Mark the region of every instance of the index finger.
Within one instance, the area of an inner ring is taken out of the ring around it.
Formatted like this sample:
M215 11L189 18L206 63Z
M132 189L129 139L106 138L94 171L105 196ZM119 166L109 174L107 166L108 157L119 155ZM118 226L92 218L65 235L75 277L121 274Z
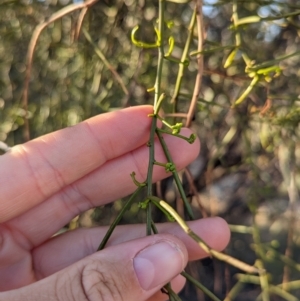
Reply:
M145 117L153 110L151 106L139 106L96 116L73 127L67 128L41 137L19 146L15 146L6 154L0 157L0 177L1 181L0 190L0 222L8 220L30 209L71 183L81 178L111 159L118 157L139 147L147 142L151 119Z

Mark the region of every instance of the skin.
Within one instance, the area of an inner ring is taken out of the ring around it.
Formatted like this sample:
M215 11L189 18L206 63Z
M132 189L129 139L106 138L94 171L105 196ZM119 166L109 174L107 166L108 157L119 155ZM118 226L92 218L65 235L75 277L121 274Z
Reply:
M88 209L108 203L133 192L136 188L128 174L135 170L137 180L144 181L147 173L148 155L147 143L151 119L145 116L153 111L151 106L139 106L97 116L72 127L52 133L13 148L0 159L0 300L62 300L67 301L88 300L122 301L166 300L167 295L160 293L160 288L172 279L173 290L178 291L184 286L184 279L178 275L188 261L206 257L205 253L175 224L163 224L157 225L160 234L145 237L145 225L120 226L116 229L104 250L95 252L107 228L78 229L58 236L51 237L75 216ZM155 270L163 279L151 289L143 289L140 277L136 270L135 258L150 247L162 243L178 251L178 269L165 275L167 269L154 264ZM227 245L230 235L226 222L218 217L190 222L190 227L213 248L221 250ZM169 136L164 136L178 170L189 164L198 155L200 144L198 140L192 146L180 139ZM163 168L155 166L153 178L156 181L168 176ZM165 162L163 152L156 142L156 161ZM189 129L183 129L183 135L190 135Z

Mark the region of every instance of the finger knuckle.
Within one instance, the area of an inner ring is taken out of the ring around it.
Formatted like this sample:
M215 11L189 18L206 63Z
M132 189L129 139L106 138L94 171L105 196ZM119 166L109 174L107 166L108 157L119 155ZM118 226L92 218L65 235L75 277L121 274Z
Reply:
M104 269L100 262L96 261L92 261L83 268L81 276L81 283L83 291L88 301L124 301L122 295L123 288L126 286L124 279L122 281L122 277L119 277L119 274L115 272L113 263L109 269ZM115 275L118 275L118 278L116 279Z

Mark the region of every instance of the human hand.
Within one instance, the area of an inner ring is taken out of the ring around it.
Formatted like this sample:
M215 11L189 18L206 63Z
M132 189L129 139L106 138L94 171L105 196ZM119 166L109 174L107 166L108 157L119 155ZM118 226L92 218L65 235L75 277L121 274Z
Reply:
M0 300L11 301L22 300L41 301L55 300L72 301L121 301L165 300L167 295L160 293L160 288L171 280L174 291L179 291L184 284L184 279L179 274L186 265L187 261L205 257L205 252L175 224L163 224L157 225L160 234L145 237L145 227L141 225L120 226L116 229L104 250L96 252L99 243L106 232L107 227L74 230L55 237L51 237L75 216L88 209L105 204L134 191L135 187L129 175L133 171L137 172L136 178L142 182L146 177L148 160L148 149L145 145L147 141L151 119L144 117L153 110L150 106L140 106L97 116L72 127L61 130L12 148L8 153L0 157ZM190 222L190 227L204 239L211 247L220 250L225 247L229 239L229 231L225 222L219 217ZM199 140L191 146L182 140L169 136L164 137L170 147L172 156L178 168L183 168L197 156L199 149ZM163 168L154 168L154 181L159 180L167 176ZM157 142L156 160L164 162L164 156ZM190 130L183 130L187 136Z

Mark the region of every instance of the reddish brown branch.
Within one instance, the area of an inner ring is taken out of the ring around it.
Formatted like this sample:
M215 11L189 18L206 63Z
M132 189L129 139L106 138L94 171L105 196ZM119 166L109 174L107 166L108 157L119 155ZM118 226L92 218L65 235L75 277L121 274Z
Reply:
M43 30L50 24L61 18L66 15L80 9L85 9L90 6L97 2L99 0L89 0L85 2L78 4L72 4L66 7L65 7L53 14L50 18L36 26L31 38L28 48L27 52L26 65L26 70L23 90L22 97L22 106L25 111L24 130L24 137L25 141L30 140L30 136L28 118L28 93L31 74L32 66L34 51L36 47L37 41Z
M195 110L200 92L202 82L203 68L203 55L199 54L198 54L197 58L198 70L195 83L193 94L190 105L185 125L187 127L189 127L191 123ZM202 11L203 1L201 0L196 0L196 4L197 14L196 18L197 22L198 44L197 51L201 53L203 49L204 35L203 15Z
M77 22L75 33L75 40L77 41L79 37L80 32L84 18L88 10L88 7L84 7L81 11L79 16Z
M199 209L201 213L203 218L205 218L209 216L203 207L201 203L201 201L200 196L194 183L194 179L189 169L187 168L184 169L184 170L187 180L189 184L189 186L193 195L196 199L198 206Z

